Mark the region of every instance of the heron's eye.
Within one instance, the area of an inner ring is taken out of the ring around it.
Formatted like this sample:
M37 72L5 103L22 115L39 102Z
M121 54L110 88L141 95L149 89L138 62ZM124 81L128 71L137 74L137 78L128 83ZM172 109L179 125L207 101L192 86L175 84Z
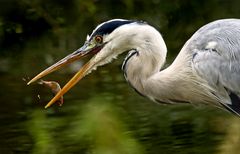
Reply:
M102 43L103 41L103 37L101 35L97 35L95 38L95 41L98 43Z

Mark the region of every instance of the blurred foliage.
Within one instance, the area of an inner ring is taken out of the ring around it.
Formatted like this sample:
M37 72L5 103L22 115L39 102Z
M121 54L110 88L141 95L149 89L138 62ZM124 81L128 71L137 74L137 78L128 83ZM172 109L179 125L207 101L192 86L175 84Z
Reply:
M240 145L240 119L238 117L234 117L234 118L229 119L229 127L227 131L227 134L225 139L221 144L219 148L219 154L238 154L240 150L239 143Z
M38 110L34 110L31 115L31 119L27 125L28 129L29 129L32 136L33 137L34 145L32 153L35 154L47 154L45 153L52 154L57 154L56 149L53 137L49 134L49 130L46 117L42 111Z
M226 112L210 107L174 106L159 106L139 96L126 84L120 70L121 60L116 61L112 64L96 71L82 81L65 96L66 103L61 109L54 107L47 110L41 109L51 96L47 90L41 89L37 84L26 88L26 81L32 76L82 45L87 35L101 22L115 18L120 18L144 20L158 29L162 34L168 47L170 62L180 50L189 37L201 26L214 20L224 18L239 18L239 0L205 0L201 1L193 0L150 0L146 1L140 0L121 0L117 1L105 0L0 0L0 74L1 86L0 93L1 99L0 118L1 128L0 153L32 153L36 154L55 153L61 153L128 154L140 153L153 154L184 154L188 153L203 154L219 154L237 154L239 150L239 121ZM73 72L80 68L83 62L79 61L69 67L47 77L64 84L71 77ZM41 99L36 98L40 93Z
M82 114L74 118L75 123L74 121L73 125L75 126L72 132L72 135L75 140L79 139L90 145L86 148L92 153L97 154L143 154L143 147L139 145L135 139L130 136L132 136L127 130L120 119L119 120L120 116L118 114L117 108L110 104L110 100L106 99L100 95L88 101L87 105L83 109Z
M44 154L65 153L74 152L81 153L108 154L143 154L144 150L133 136L127 129L119 115L120 111L110 103L113 99L110 97L101 97L101 95L91 99L82 107L82 111L78 112L76 116L71 118L72 120L65 124L66 120L53 118L55 117L50 118L51 111L47 114L40 110L39 109L33 110L28 122L27 121L26 125L32 137L33 143L32 154ZM72 144L66 147L71 147L62 150L60 145L66 146L68 144ZM59 143L62 139L63 142ZM61 139L58 139L59 136Z

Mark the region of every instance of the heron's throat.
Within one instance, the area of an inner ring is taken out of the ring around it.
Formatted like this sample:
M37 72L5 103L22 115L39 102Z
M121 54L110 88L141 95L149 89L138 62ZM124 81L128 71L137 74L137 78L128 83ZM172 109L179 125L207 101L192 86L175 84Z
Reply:
M123 73L124 71L124 76L127 81L130 85L132 87L139 93L142 95L145 95L145 90L144 85L147 80L153 75L159 72L163 64L165 59L158 53L154 54L154 52L145 50L135 49L129 52L124 61L122 67ZM152 54L149 54L149 52L152 52Z

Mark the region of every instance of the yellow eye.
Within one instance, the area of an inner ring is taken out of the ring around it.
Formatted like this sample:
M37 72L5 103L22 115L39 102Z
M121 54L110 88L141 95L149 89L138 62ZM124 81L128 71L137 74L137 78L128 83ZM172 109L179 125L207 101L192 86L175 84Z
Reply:
M102 43L103 41L103 37L99 35L98 34L95 38L95 41L98 43Z

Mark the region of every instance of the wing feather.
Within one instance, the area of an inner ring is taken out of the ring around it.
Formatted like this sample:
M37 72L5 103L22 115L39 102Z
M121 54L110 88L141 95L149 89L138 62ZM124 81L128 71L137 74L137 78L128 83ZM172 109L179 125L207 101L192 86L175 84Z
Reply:
M203 79L207 81L209 85L215 89L214 94L220 99L220 103L229 110L239 115L240 115L240 20L230 19L232 20L221 20L210 24L203 27L193 35L193 36L190 40L188 51L192 51L192 68L196 75Z

